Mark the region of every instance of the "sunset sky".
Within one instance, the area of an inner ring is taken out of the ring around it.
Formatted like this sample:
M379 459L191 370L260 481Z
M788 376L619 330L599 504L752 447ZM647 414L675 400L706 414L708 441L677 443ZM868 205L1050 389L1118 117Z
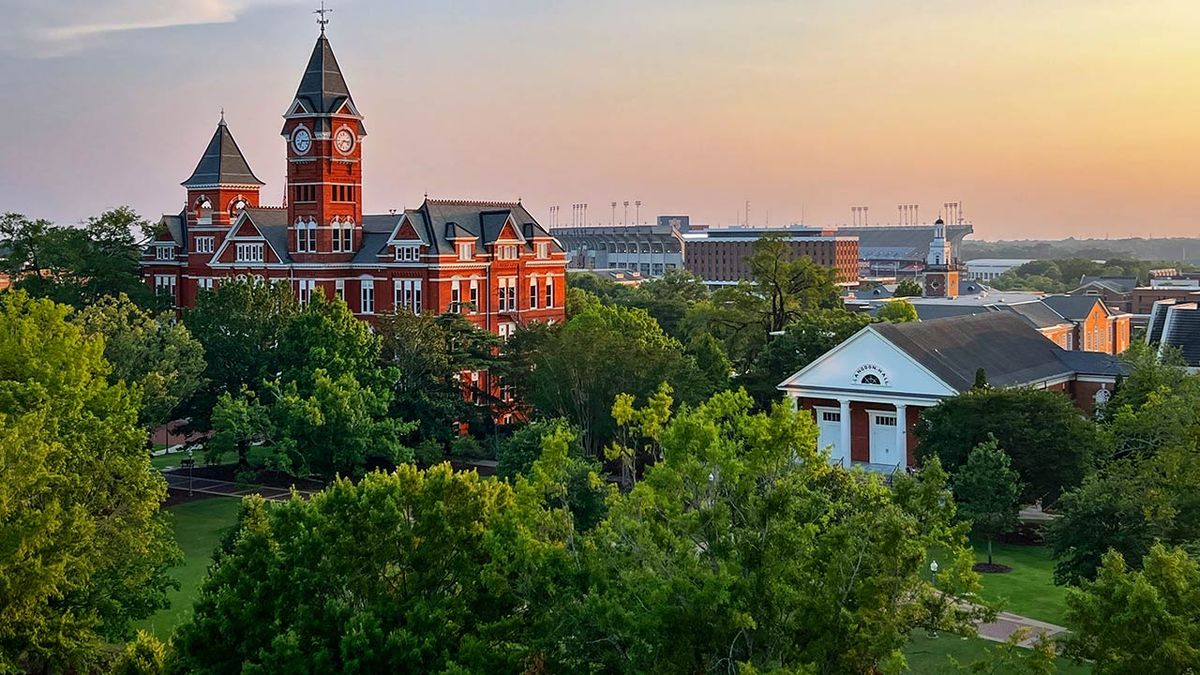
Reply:
M1195 0L900 1L834 0L333 0L329 36L369 132L364 144L364 198L368 213L418 205L424 192L436 197L522 199L543 224L556 203L569 223L571 203L588 202L592 222L608 224L610 202L641 199L643 217L680 212L711 225L734 223L747 199L752 223L848 223L852 205L868 205L872 222L895 222L897 203L918 203L926 220L946 201L961 200L979 238L1200 235L1200 3ZM188 177L224 108L231 130L265 188L264 201L280 202L285 146L278 132L317 34L312 0L17 0L0 27L0 87L8 99L1 116L7 133L0 154L0 209L69 222L126 202L148 217L180 210Z

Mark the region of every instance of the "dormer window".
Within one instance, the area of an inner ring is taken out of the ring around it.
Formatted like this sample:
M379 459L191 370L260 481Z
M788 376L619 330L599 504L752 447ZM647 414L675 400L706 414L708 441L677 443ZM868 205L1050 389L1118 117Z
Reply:
M238 243L236 246L236 262L263 262L264 247L262 243Z
M403 262L416 262L419 258L419 246L409 245L397 245L394 247L395 251L395 260Z
M514 260L518 259L519 255L518 247L515 245L498 245L496 248L496 255L497 259L506 260Z
M175 256L174 253L174 245L157 245L155 253L155 259L165 261L174 260Z
M458 258L462 261L469 261L473 260L473 245L470 243L460 243L457 245L458 251Z
M548 258L549 254L549 243L538 243L536 246L536 254L538 259L544 259Z

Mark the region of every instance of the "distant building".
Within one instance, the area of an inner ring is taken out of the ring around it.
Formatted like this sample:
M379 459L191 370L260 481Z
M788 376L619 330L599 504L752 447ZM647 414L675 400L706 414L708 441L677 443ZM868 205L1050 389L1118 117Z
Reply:
M1032 259L1015 259L986 258L966 261L965 266L966 275L970 278L981 281L990 281L1007 272L1033 261Z
M1013 312L989 312L981 314L924 322L871 324L778 385L796 408L811 411L819 429L818 446L830 449L832 462L845 465L856 464L881 472L902 471L915 465L914 451L917 443L912 431L923 410L973 387L977 371L983 370L991 387L1026 387L1062 391L1083 411L1090 414L1097 403L1107 401L1126 366L1109 354L1066 351L1049 341Z
M859 226L842 226L837 228L837 235L859 237L859 255L862 265L861 275L872 277L915 277L923 273L936 228L935 224L913 225ZM950 247L950 259L961 260L960 250L963 239L974 231L970 222L956 222L944 226L944 239Z
M1174 300L1180 302L1200 301L1200 281L1190 280L1178 280L1177 285L1156 285L1134 288L1131 293L1131 300L1132 312L1136 315L1149 315L1152 311L1155 304L1162 300Z
M1122 312L1132 312L1132 291L1137 285L1137 277L1094 276L1084 275L1081 279L1079 287L1069 292L1070 295L1084 295L1098 297L1107 305Z
M626 286L637 286L647 279L637 271L613 268L605 269L582 269L568 268L568 273L575 274L585 274Z
M750 228L744 227L712 228L683 234L686 247L685 268L711 285L726 285L753 278L745 259L752 254L754 245L761 237L774 236L782 238L793 259L807 257L817 264L834 268L837 274L838 283L851 286L858 285L859 255L857 238L838 235L837 230L798 226L779 228Z
M684 268L684 247L682 231L688 229L688 216L660 216L656 225L554 227L551 232L567 251L571 267L579 269L618 269L638 272L644 277L653 278L662 277L667 271Z

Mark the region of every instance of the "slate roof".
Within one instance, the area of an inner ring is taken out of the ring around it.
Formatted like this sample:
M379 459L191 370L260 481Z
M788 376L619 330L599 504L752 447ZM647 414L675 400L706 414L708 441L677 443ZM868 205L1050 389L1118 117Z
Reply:
M452 233L474 239L478 247L493 243L504 223L511 216L517 226L517 230L526 240L524 246L527 251L533 251L533 238L538 238L551 243L551 252L563 252L562 246L533 217L520 203L491 201L447 200L428 199L417 209L406 213L429 244L432 253L448 254L454 252L454 245L448 236Z
M1050 295L1041 299L1043 303L1062 316L1073 321L1080 321L1085 320L1097 303L1103 304L1097 296L1077 295Z
M967 316L986 313L991 311L987 306L979 305L965 305L918 303L913 303L920 321L929 321L960 316Z
M254 175L222 117L209 143L191 176L180 184L186 187L213 185L266 185Z
M1137 286L1137 277L1123 277L1084 275L1081 279L1079 288L1075 289L1077 291L1089 285L1095 285L1102 286L1116 293L1122 294L1129 293Z
M990 306L996 310L1015 313L1025 319L1036 328L1042 329L1071 324L1071 321L1065 318L1045 303L1044 300L1009 304L999 304Z
M1059 356L1065 351L1044 337L1024 319L1010 312L988 312L975 315L897 324L875 324L872 328L957 390L966 391L973 385L977 369L983 368L990 384L1001 387L1026 385L1057 377L1068 376L1075 371Z
M343 103L349 103L351 107L356 109L345 79L326 36L322 33L318 38L295 95L295 101L301 103L307 112L316 115L332 115L340 109ZM319 118L316 131L321 132L329 131L327 119ZM359 125L359 135L366 135L365 129L360 120Z
M1064 350L1057 354L1059 359L1072 370L1079 374L1106 376L1128 375L1130 371L1128 364L1116 357L1105 353L1069 350Z
M248 207L243 210L250 220L279 256L282 262L290 262L288 251L289 247L287 209L279 207Z

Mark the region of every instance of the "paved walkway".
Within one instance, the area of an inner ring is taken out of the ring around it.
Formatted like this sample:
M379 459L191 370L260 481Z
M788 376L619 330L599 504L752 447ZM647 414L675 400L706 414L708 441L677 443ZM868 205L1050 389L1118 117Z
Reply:
M1023 629L1027 631L1026 637L1017 644L1023 647L1030 648L1040 636L1053 637L1068 631L1064 627L1032 619L1008 612L1000 612L995 622L978 624L979 637L998 642L1007 642L1011 635L1015 632Z

